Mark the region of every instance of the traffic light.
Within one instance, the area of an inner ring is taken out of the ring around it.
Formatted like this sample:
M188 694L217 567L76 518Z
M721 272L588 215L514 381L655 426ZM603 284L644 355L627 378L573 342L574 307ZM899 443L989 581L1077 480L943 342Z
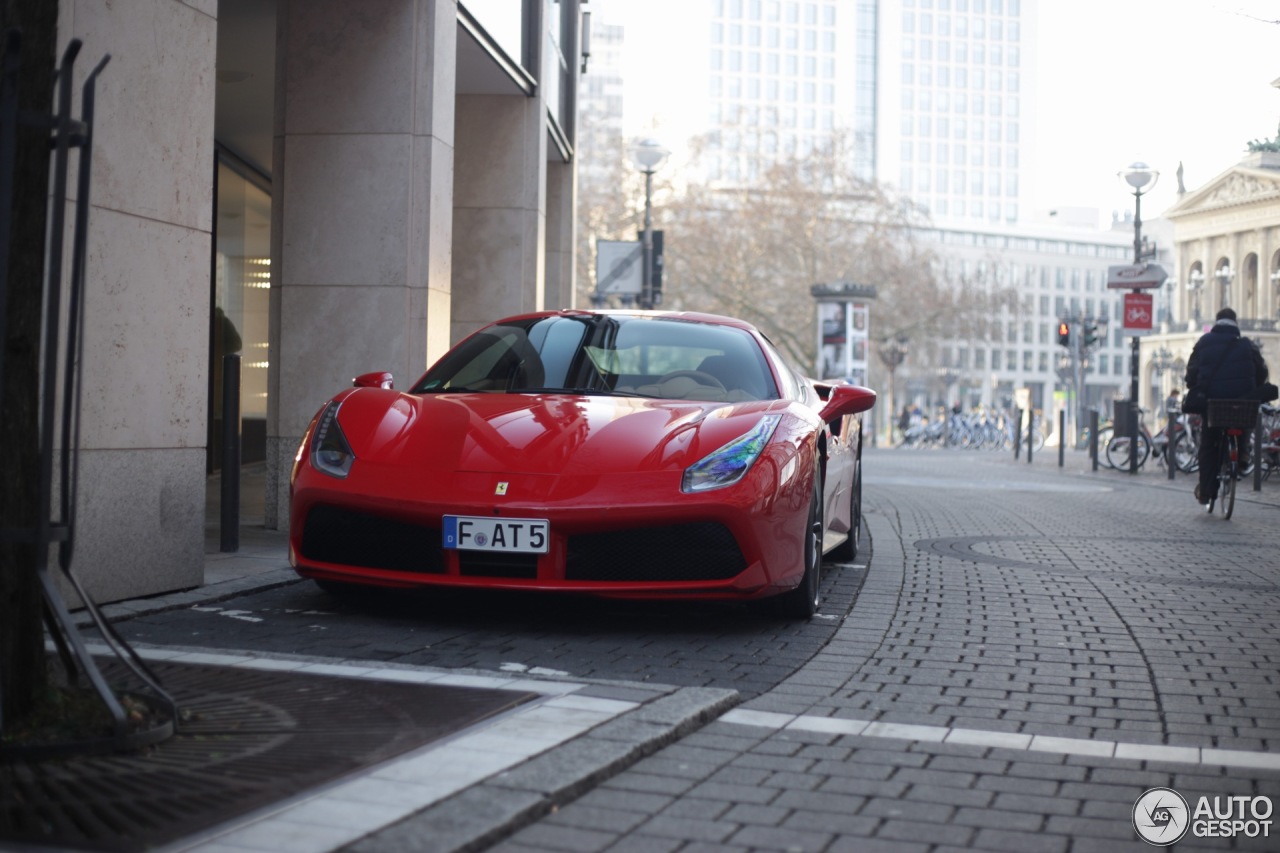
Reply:
M1098 324L1094 321L1090 320L1086 320L1083 330L1083 344L1087 347L1095 345L1099 341Z
M1070 347L1070 328L1069 323L1065 321L1060 321L1058 328L1058 345Z

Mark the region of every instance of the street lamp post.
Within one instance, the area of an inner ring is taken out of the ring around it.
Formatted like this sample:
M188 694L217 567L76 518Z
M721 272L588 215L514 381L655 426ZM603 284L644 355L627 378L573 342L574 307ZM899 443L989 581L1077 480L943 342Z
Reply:
M652 216L652 182L653 174L670 153L654 139L646 138L635 144L631 152L634 164L645 175L645 197L643 243L643 273L644 277L640 297L640 307L644 309L654 308L653 277L654 262Z
M1219 286L1219 308L1230 306L1230 286L1235 276L1235 271L1229 261L1224 263L1215 270L1214 277Z
M1193 323L1196 328L1200 327L1201 319L1200 294L1204 284L1205 278L1203 271L1196 269L1189 274L1187 284L1187 288L1193 295L1194 300L1193 305Z
M1135 162L1117 174L1133 189L1135 201L1134 232L1134 265L1138 266L1142 264L1141 199L1143 193L1153 187L1160 173L1141 162ZM1130 474L1137 474L1138 419L1136 410L1139 393L1139 371L1140 337L1135 334L1132 338L1131 351L1130 428Z
M908 352L909 339L903 332L882 343L878 350L878 356L889 372L888 395L888 410L890 443L892 443L893 425L897 416L895 393L895 376L896 370L904 361Z

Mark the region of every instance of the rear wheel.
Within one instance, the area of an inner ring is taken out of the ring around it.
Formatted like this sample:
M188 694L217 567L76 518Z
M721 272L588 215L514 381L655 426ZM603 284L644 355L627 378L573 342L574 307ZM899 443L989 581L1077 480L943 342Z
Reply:
M1223 459L1220 471L1218 500L1225 520L1231 519L1234 507L1238 469L1237 441L1235 436L1228 435L1223 438Z
M780 597L779 603L785 616L800 619L809 619L817 612L819 601L820 574L822 555L821 545L824 526L822 499L822 486L820 475L815 471L813 492L807 520L803 549L804 573L798 586Z

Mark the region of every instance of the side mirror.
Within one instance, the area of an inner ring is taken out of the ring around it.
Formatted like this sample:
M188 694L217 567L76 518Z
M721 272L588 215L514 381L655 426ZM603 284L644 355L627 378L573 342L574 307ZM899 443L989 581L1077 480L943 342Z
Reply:
M861 386L840 384L826 386L827 392L825 396L826 401L820 413L820 418L829 423L841 417L866 411L872 408L876 403L877 395L875 391Z
M393 389L393 375L389 372L373 372L367 373L357 376L353 379L353 386L359 388L372 388Z

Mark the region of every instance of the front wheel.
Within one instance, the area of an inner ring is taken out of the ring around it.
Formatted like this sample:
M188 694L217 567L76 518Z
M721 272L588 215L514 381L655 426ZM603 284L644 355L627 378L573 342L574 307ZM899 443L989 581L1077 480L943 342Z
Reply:
M1106 457L1108 465L1119 470L1130 470L1130 452L1131 440L1129 436L1122 436L1116 435L1108 443L1106 449ZM1138 437L1137 454L1137 467L1141 468L1145 463L1151 451L1150 441L1141 432Z
M807 520L803 550L804 573L798 586L781 596L780 605L783 613L792 618L808 620L817 612L820 594L820 579L822 555L822 538L824 525L821 476L815 472L813 492Z
M1185 473L1192 473L1198 470L1199 465L1198 458L1199 447L1188 432L1177 433L1174 443L1172 456L1178 469Z

